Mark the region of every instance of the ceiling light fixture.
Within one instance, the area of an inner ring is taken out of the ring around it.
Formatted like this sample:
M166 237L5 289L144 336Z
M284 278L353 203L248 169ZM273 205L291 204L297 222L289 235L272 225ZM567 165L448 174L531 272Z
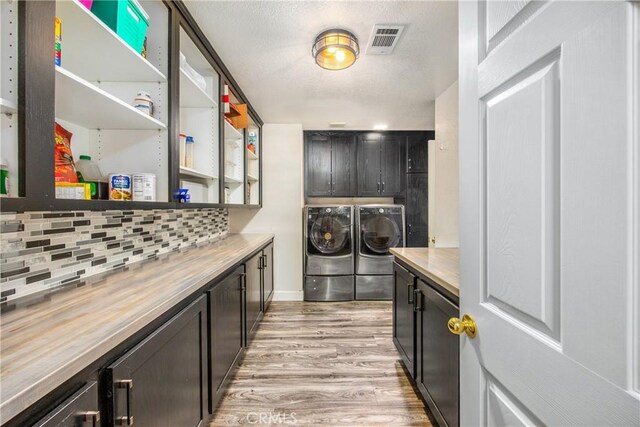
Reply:
M384 130L388 129L388 125L386 124L377 124L375 125L374 126L374 130Z
M355 35L350 32L343 29L333 29L322 32L318 35L312 48L312 54L317 64L324 69L333 70L342 70L347 68L354 64L359 55L360 51L358 41Z

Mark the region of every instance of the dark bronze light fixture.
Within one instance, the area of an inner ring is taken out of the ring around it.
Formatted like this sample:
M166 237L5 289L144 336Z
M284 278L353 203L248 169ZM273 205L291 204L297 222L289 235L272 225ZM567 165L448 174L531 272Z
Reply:
M355 35L350 32L343 29L333 29L322 32L318 35L312 49L312 54L317 64L324 69L333 70L342 70L347 68L354 64L359 55L360 51L358 41Z

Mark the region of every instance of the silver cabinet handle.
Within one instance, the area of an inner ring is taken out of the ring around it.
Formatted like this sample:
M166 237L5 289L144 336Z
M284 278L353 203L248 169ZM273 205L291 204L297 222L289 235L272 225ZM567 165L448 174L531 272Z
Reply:
M420 290L416 289L414 289L414 304L413 306L414 312L418 312L422 311L423 307L422 306L422 301L421 296L422 294Z
M377 185L377 192L380 192L380 182L378 182Z
M97 427L100 420L100 412L98 411L87 411L81 414L83 423L90 422L92 427Z
M386 183L382 182L382 192L384 192L385 184Z
M132 412L132 405L131 392L133 385L132 379L127 379L125 380L120 380L115 382L115 387L119 389L125 389L126 395L126 416L122 417L116 417L116 425L133 425L134 419Z

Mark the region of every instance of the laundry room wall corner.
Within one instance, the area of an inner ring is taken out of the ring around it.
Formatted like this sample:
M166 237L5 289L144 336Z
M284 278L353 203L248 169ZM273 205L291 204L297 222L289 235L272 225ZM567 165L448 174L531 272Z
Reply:
M303 264L303 216L302 211L304 202L303 193L303 133L301 124L265 124L262 129L263 135L262 157L263 179L262 199L263 205L261 209L229 209L230 231L234 233L275 233L274 273L275 301L302 300Z

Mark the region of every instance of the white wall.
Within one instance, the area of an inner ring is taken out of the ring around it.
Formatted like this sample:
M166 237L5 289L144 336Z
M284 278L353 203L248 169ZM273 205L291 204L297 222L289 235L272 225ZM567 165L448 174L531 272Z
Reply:
M262 129L263 200L263 208L258 210L238 209L229 209L230 231L252 233L266 232L275 234L274 272L275 295L273 300L302 300L303 262L302 258L303 250L303 212L303 136L301 124L265 124Z
M430 227L436 240L435 247L459 247L459 175L458 152L458 82L457 81L436 98L435 117L436 144L435 151L435 171L434 194L428 199L435 205L431 207L434 216L430 220Z

